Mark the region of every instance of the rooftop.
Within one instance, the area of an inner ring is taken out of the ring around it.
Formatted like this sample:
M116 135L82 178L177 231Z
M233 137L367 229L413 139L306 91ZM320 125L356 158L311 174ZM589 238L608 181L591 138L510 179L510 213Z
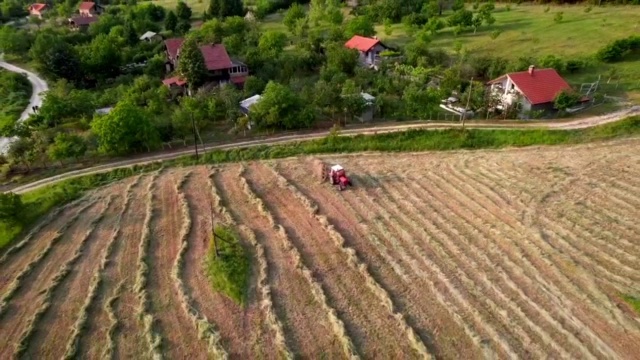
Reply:
M147 40L145 39L151 38L157 35L157 33L150 31L146 31L140 38L140 40Z
M345 43L345 47L352 49L356 49L360 51L365 52L369 50L381 42L377 39L355 35L350 40Z
M79 10L87 10L87 11L92 9L93 7L94 9L95 3L93 2L81 2L79 6Z
M72 18L71 19L70 17L69 22L73 22L76 26L89 25L95 22L100 18L96 17L89 17L77 16Z
M493 83L508 77L528 100L533 105L553 102L558 94L564 90L571 90L570 85L559 75L555 69L536 69L535 67L530 70L518 72L509 73L489 83Z
M232 62L225 48L222 44L216 44L212 45L204 45L200 47L200 49L203 55L207 69L211 71L230 68L232 66ZM181 38L173 38L165 40L167 51L173 59L177 58L180 49L185 40Z
M30 6L30 10L35 11L41 11L47 8L47 4L39 3L35 3Z

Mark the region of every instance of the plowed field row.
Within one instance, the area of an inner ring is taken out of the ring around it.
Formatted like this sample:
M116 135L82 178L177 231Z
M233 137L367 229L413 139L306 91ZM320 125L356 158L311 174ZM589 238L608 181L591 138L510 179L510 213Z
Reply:
M640 296L640 138L584 146L535 148L496 151L359 155L288 159L271 162L166 169L117 182L53 211L0 256L0 339L0 358L176 359L413 358L464 359L491 358L638 359L640 316L624 299ZM234 229L252 264L242 305L213 288L205 270L213 229L218 224ZM355 185L342 192L312 176L318 161L343 165Z

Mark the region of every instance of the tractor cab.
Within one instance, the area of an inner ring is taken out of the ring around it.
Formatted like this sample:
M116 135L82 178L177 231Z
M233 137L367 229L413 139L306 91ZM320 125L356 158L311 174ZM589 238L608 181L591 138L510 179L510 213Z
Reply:
M340 165L334 165L330 167L329 179L331 184L339 187L339 190L344 190L347 186L351 185L351 180L347 177L345 169Z

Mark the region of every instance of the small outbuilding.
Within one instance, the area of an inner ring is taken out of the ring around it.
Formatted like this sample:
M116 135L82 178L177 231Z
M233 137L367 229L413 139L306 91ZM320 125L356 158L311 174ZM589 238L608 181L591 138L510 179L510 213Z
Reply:
M151 31L148 31L142 35L139 39L142 41L152 42L156 41L160 41L163 39L161 35Z
M262 96L258 94L243 100L240 103L240 110L243 114L248 115L251 107L257 103L258 102L259 102Z

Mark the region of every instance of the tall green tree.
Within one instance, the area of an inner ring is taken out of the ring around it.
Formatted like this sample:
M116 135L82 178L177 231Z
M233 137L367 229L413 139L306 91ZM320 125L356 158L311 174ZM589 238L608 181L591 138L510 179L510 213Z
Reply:
M114 77L120 73L122 47L124 47L124 40L119 37L100 34L89 44L82 48L81 55L82 63L86 74L99 79L105 79Z
M201 85L205 82L207 75L207 71L203 55L195 39L189 38L182 45L178 67L178 72L188 83L190 88L194 89Z
M285 33L278 31L273 30L269 30L262 34L259 41L259 49L265 56L274 58L279 56L282 52L287 43L287 37Z
M120 155L124 155L143 150L149 151L157 146L159 141L159 135L156 129L151 122L151 117L144 108L138 106L129 101L124 101L119 103L109 114L102 116L98 116L91 122L91 130L97 136L99 145L99 151L109 154Z
M45 75L53 77L62 78L72 81L78 81L82 76L82 72L80 58L75 48L63 40L59 35L48 32L40 32L29 52L30 56L35 62L38 72Z
M355 35L358 35L367 37L375 35L374 22L367 16L357 16L347 22L345 30L345 37L349 38Z
M0 26L0 52L17 55L25 55L29 50L33 39L27 31L15 28L11 26Z
M174 32L178 23L178 18L175 13L176 12L170 11L169 11L166 16L164 25L166 30L168 30Z
M347 121L353 121L355 117L360 116L365 109L366 103L361 94L361 90L360 89L353 80L349 79L345 81L342 87L341 94L342 111L343 111L346 126Z
M252 107L250 115L256 122L259 127L266 128L292 129L297 128L302 128L310 126L314 119L313 113L304 107L299 97L288 87L282 84L276 83L271 81L267 85L260 101Z
M176 13L177 17L179 20L188 21L191 19L192 15L192 9L183 1L178 1L178 2L176 6Z
M299 19L302 19L306 17L305 10L301 5L297 3L293 3L286 12L283 19L284 24L290 32L294 32L296 25Z
M0 193L0 219L11 222L15 223L19 223L24 207L21 196L12 192L7 192L5 193Z

